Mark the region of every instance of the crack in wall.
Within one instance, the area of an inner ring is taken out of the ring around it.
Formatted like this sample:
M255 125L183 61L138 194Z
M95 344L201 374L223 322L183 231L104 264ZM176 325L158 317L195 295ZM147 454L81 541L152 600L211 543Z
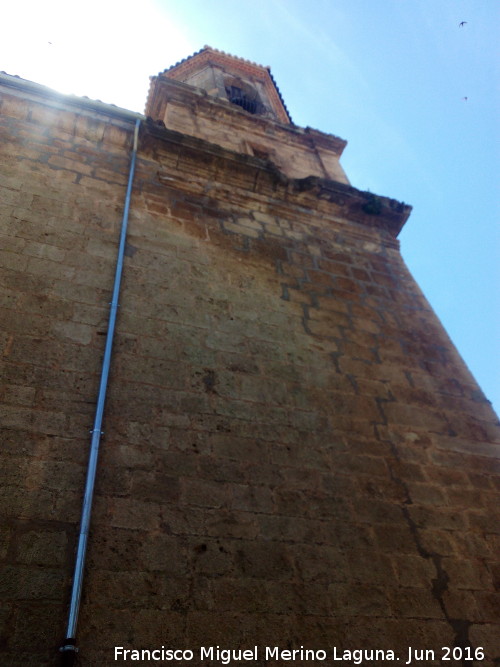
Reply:
M419 556L424 559L432 562L435 572L435 578L431 579L431 594L438 604L445 619L453 632L455 648L474 650L469 637L469 632L472 622L465 619L453 618L448 611L444 597L448 589L450 578L443 565L443 556L435 551L431 551L425 548L420 533L419 527L410 514L409 507L413 502L408 486L395 472L393 462L387 461L390 477L403 490L404 496L400 509L411 534ZM380 421L373 423L376 436L380 441L388 442L395 462L400 462L400 457L396 445L392 440L386 441L381 437L377 430L377 424L383 425L387 427L389 423L384 408L384 404L396 401L391 392L388 397L376 397L375 401L380 414ZM309 312L310 305L303 303L302 327L308 335L314 335L309 326L310 317ZM330 359L337 373L344 375L340 365L340 360L343 355L342 351L338 350L330 353ZM287 282L281 282L282 293L281 298L286 301L290 300L290 289L297 287ZM356 377L351 373L345 373L346 377L351 384L356 395L360 393ZM381 363L378 347L370 348L376 363ZM411 387L415 386L412 375L409 371L404 371L406 378ZM277 275L286 275L281 261L276 267ZM321 338L340 342L337 338L322 334ZM464 657L460 661L465 667L471 663ZM319 308L315 295L311 306ZM341 327L342 339L344 339L344 333ZM308 297L313 296L309 290Z
M410 514L408 506L413 504L410 491L407 485L395 472L391 462L387 461L391 479L403 490L405 497L401 510L414 541L418 554L423 558L432 562L437 576L431 580L432 586L431 591L432 595L439 605L445 619L450 626L454 634L454 646L463 649L469 648L472 652L474 648L469 637L469 629L473 622L463 619L459 619L451 617L446 607L444 596L448 589L450 578L442 564L443 556L437 552L426 549L422 542L418 526ZM390 449L396 462L400 462L399 452L394 442L389 440ZM383 402L389 402L385 399L377 399L377 403L384 419L383 424L387 426L387 419L383 411ZM464 666L471 663L464 657L460 660ZM375 432L378 439L383 441L378 433L375 424Z

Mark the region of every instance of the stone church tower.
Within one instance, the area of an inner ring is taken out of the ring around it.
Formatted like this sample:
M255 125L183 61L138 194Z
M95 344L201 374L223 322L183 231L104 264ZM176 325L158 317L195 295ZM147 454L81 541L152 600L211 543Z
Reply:
M337 137L294 125L269 69L207 47L152 79L145 116L83 98L64 96L16 77L0 74L1 393L2 407L1 599L1 665L109 664L242 665L367 664L395 660L425 664L493 665L500 655L497 599L493 583L498 572L498 420L402 261L397 238L411 207L352 187L338 162L346 143ZM89 480L89 440L96 468L89 533L83 527ZM85 545L81 592L74 593L82 541Z

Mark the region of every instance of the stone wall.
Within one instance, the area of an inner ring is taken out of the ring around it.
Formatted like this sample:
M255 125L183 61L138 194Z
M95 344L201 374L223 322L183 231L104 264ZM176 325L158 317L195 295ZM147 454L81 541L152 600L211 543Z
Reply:
M199 666L198 646L260 649L257 665L291 663L264 659L264 647L327 649L391 649L406 662L408 646L436 651L434 664L441 663L441 646L484 647L488 667L500 653L493 581L498 550L494 465L498 450L498 421L403 263L390 226L401 212L392 202L383 201L380 215L366 212L365 195L345 185L313 179L289 180L266 162L143 122L97 484L78 638L80 665L115 665L113 648L192 648ZM63 638L79 516L134 125L116 110L53 101L45 95L5 89L1 99L2 358L3 445L2 450L2 620L5 638L0 648L4 665L57 665L57 649Z

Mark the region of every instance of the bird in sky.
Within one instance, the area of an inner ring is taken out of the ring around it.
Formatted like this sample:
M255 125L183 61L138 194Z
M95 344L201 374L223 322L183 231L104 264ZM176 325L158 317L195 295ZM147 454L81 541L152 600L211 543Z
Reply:
M465 101L469 100L468 99L468 97L463 97L462 99Z
M460 21L459 27L463 27L466 23L467 25L467 21L462 21L461 23Z

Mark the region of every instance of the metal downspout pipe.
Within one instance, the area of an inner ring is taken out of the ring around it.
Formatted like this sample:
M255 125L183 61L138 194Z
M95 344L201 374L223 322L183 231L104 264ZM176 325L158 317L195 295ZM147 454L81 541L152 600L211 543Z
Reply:
M68 618L66 637L60 649L64 666L73 664L78 650L76 646L76 632L81 596L93 496L100 441L102 433L102 425L116 320L127 232L130 203L135 167L138 143L138 135L141 119L137 118L135 124L133 144L129 172L116 266L112 299L110 306L109 320L96 409L93 428L91 432L91 444L81 516L80 527Z

